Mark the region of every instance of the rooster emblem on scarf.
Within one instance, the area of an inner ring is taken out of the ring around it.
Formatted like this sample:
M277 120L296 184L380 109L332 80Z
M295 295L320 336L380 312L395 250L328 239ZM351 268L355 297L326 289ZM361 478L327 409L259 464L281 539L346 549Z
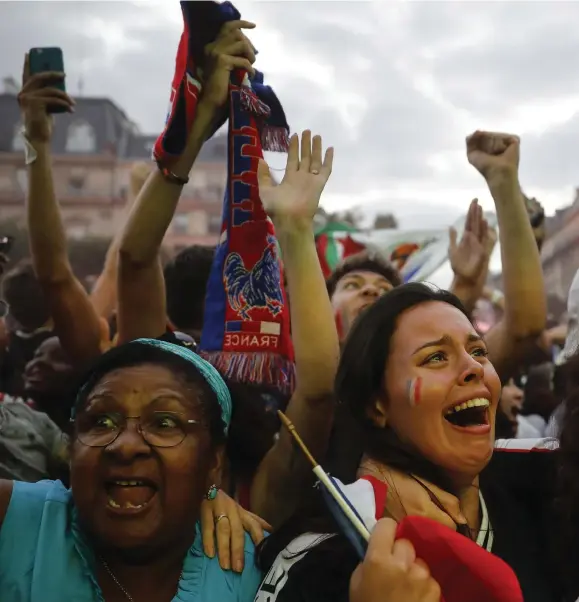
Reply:
M277 254L277 245L275 237L268 235L266 239L267 244L260 258L251 269L247 269L241 256L237 253L228 254L224 267L224 278L225 288L231 307L243 320L250 320L249 312L255 308L266 309L275 317L283 310L283 298L281 288L280 269Z

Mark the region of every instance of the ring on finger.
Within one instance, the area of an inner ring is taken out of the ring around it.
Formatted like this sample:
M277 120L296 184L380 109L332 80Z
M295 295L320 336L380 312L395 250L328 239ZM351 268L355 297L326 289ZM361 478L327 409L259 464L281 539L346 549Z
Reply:
M225 519L229 520L228 516L225 514L220 514L215 518L215 522L216 526L218 524L220 520Z
M314 169L310 170L310 173L314 175L319 175L319 173L320 173L318 169Z

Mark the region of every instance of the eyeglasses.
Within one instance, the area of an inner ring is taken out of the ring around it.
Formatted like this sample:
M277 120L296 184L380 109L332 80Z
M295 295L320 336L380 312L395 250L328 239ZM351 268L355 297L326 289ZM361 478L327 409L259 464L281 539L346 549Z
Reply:
M162 411L155 411L136 417L125 416L119 413L98 413L85 412L78 415L75 421L76 429L76 438L84 445L90 447L105 447L113 443L126 428L129 420L138 420L137 430L146 442L151 446L165 448L177 446L182 443L193 425L200 425L201 421L188 419L183 415L178 413Z

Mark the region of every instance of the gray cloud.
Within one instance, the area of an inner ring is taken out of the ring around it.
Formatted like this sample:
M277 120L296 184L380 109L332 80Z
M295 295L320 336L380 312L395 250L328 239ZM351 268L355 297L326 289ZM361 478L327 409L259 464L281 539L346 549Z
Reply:
M471 175L466 160L452 164L444 178L432 168L434 156L464 147L464 110L483 128L503 120L519 107L544 99L548 102L579 93L574 57L579 53L579 37L576 33L579 11L578 3L425 2L421 3L315 2L241 2L237 5L243 14L257 21L260 32L255 34L263 62L271 67L265 74L281 98L294 131L310 126L336 147L336 164L327 196L346 195L355 205L357 192L384 191L385 205L413 224L431 225L433 219L457 210L451 203L430 211L432 204L422 191L414 201L402 201L395 191L401 187L432 190L434 199L445 197L445 187L461 188ZM168 2L1 2L0 7L0 75L20 75L22 56L30 46L60 45L64 49L70 92L75 92L82 73L85 95L111 96L147 133L161 129L167 104L177 42L180 32L178 8ZM560 189L577 183L574 155L579 128L579 115L564 124L548 125L543 133L523 136L524 182L542 189ZM417 84L418 75L428 77L436 94L429 94ZM279 34L275 44L265 34Z
M578 153L579 141L579 111L571 120L550 130L549 135L533 135L525 138L525 143L521 174L525 185L546 188L556 188L562 185L579 185Z
M579 38L572 24L579 19L579 3L468 2L464 3L447 2L443 3L424 3L412 14L407 23L409 34L419 39L423 47L436 50L441 55L430 62L433 74L451 101L464 108L491 116L521 102L579 92L579 80L570 75L570 57L579 52Z

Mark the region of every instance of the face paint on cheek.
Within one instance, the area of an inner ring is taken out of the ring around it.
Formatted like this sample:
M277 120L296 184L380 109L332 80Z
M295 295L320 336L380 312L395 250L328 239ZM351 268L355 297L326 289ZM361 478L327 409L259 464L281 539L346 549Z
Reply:
M416 377L407 381L407 390L408 398L409 402L412 407L419 405L421 398L422 380L420 377Z

